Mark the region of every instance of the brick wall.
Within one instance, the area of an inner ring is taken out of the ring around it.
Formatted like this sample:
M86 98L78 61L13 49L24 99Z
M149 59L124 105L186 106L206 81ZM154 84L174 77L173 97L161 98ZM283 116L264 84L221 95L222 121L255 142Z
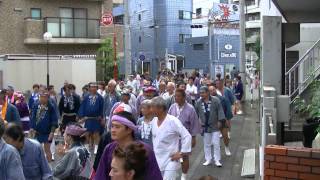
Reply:
M270 145L265 148L265 162L264 160L265 168L264 172L265 180L295 180L299 179L304 180L320 180L320 149L317 150L308 148L299 148L280 146Z

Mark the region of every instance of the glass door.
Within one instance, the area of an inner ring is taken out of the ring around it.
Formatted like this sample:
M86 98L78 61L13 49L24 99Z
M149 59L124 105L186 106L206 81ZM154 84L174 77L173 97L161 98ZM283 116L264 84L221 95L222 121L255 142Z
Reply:
M61 37L73 37L73 9L71 8L60 8L61 27Z
M75 37L82 38L87 37L87 9L74 9L74 27Z

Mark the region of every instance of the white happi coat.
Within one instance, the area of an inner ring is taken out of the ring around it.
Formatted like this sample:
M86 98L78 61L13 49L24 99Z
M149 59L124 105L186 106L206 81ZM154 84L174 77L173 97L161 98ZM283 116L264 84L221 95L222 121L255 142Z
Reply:
M192 137L188 131L183 125L180 120L175 117L171 115L167 114L165 119L159 127L158 124L158 118L154 117L152 124L152 132L153 146L158 165L159 165L160 171L167 171L178 170L182 167L180 161L172 161L170 156L177 152L187 153L191 152L191 141ZM179 145L179 140L181 140L181 151Z

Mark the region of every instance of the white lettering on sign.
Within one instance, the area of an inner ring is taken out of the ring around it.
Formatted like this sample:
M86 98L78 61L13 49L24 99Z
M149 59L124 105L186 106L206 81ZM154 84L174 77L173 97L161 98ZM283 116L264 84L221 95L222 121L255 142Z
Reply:
M237 54L235 53L227 53L221 52L221 58L236 58L237 56Z

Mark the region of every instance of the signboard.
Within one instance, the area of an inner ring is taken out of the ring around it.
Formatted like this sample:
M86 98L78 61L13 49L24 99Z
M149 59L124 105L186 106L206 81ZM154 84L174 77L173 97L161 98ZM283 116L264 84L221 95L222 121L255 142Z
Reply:
M221 77L224 77L224 65L219 64L221 65L216 64L218 65L214 65L215 69L215 77L217 74L221 74Z
M112 13L104 13L101 18L101 24L105 25L106 26L111 25L113 22L113 17Z
M209 15L211 19L215 20L216 21L226 22L229 21L239 21L240 19L240 14L239 5L233 4L232 4L214 3Z
M220 52L220 57L223 58L237 58L237 53L233 52Z
M141 61L144 61L145 59L145 55L141 54L139 57L140 62Z

